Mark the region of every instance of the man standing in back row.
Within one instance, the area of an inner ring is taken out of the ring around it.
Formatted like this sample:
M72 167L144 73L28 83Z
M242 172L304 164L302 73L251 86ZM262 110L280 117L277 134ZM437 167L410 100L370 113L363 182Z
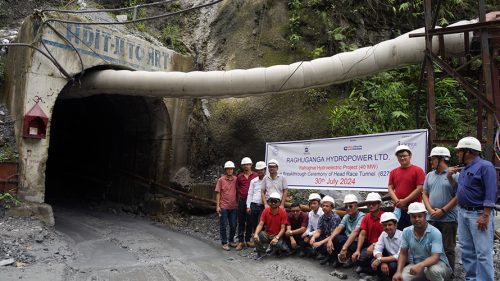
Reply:
M250 220L250 215L246 211L246 203L250 184L251 180L257 177L257 173L252 171L252 160L248 157L244 157L241 162L242 170L244 170L237 175L238 201L238 238L239 242L236 248L237 252L241 250L250 242L251 236L252 228Z
M264 177L261 188L261 192L262 200L265 204L265 208L269 207L268 200L271 193L276 192L281 196L281 202L280 207L284 209L284 207L288 192L288 185L285 176L278 174L278 161L274 159L270 159L268 163L268 168L269 174Z
M456 148L458 157L460 162L465 165L458 178L458 184L457 193L459 209L458 212L458 234L462 260L465 273L465 280L472 280L491 281L495 280L493 262L494 209L497 196L497 181L495 169L491 162L481 159L479 155L481 151L481 144L476 138L470 137L465 137L459 141ZM456 172L458 167L453 167L451 172Z
M442 234L444 249L452 270L454 270L455 260L455 255L457 228L457 211L456 182L458 178L458 174L453 174L448 168L448 162L451 156L449 150L444 147L434 147L431 151L430 155L431 165L433 170L427 174L424 184L423 201L428 212L427 217L428 222L437 228Z
M235 247L238 245L234 241L234 237L236 230L238 201L237 200L237 188L236 177L233 175L235 166L232 161L227 161L224 165L225 174L218 179L215 190L216 194L216 211L219 216L220 236L223 250L229 251L230 247ZM229 223L229 245L228 243L227 228L227 223Z
M394 207L399 209L400 213L400 216L397 229L402 230L406 227L411 225L410 217L407 212L409 204L416 202L421 202L421 195L425 178L425 174L421 167L411 164L412 150L406 145L398 145L395 151L395 154L401 167L393 169L390 173L389 177L388 192L393 201Z

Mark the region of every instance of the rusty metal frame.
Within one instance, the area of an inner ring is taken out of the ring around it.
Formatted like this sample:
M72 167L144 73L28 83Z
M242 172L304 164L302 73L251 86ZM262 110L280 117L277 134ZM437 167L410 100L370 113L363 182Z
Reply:
M476 133L477 138L485 144L488 152L485 156L495 164L496 160L492 150L492 138L495 132L495 118L500 121L500 62L491 59L500 55L500 43L494 44L490 53L490 40L493 41L493 37L490 37L490 31L500 30L500 21L494 21L486 22L485 0L478 0L479 23L451 27L435 29L435 23L440 7L440 1L437 2L435 11L432 10L432 0L424 0L425 33L420 33L410 34L410 37L425 37L426 41L426 57L425 61L422 65L422 76L424 73L424 67L427 80L427 115L430 128L429 143L431 145L438 143L449 143L454 140L438 140L437 135L435 101L435 83L434 64L438 65L448 75L455 79L464 89L467 93L477 98L478 104L477 118L478 122ZM471 59L469 45L469 32L475 31L480 34L482 69L482 73L478 73L479 89L470 84L458 71L467 66L474 58ZM444 46L443 34L464 33L465 36L464 45L466 53L467 62L455 69L444 60ZM432 40L433 36L438 36L439 40L439 55L432 53ZM483 137L483 111L486 116L486 138Z

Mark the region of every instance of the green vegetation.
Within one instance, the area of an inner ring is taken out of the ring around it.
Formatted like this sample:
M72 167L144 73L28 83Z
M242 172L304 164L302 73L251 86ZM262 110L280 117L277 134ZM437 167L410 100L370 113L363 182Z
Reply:
M367 79L353 81L353 89L348 98L332 108L330 117L333 136L365 134L403 130L415 128L416 105L415 100L417 89L419 70L419 66L412 66L401 69L388 71ZM436 102L436 116L438 127L439 137L447 139L457 139L474 131L475 120L471 120L475 113L475 108L466 96L464 91L454 79L447 78L437 79L435 84ZM421 93L419 107L419 117L425 127L429 128L426 117L425 93Z
M16 207L21 205L21 203L15 196L8 192L3 192L5 193L0 193L0 210L10 209L11 208Z
M304 54L308 54L308 60L352 50L360 46L372 45L407 32L424 25L424 0L411 1L391 0L357 1L338 0L288 0L289 11L288 38L291 49ZM422 127L430 127L426 114L426 85L425 80L417 102L417 87L420 71L420 66L411 66L383 73L324 90L308 90L306 103L330 103L330 111L331 135L336 136L364 134L411 129L415 128L417 118ZM475 122L474 118L476 105L475 100L467 97L458 82L448 77L440 78L440 70L436 67L437 77L435 85L438 138L455 139L474 132ZM477 1L465 0L442 1L438 17L438 25L445 25L463 19L475 18L477 14ZM477 59L471 66L472 70L481 68L481 61ZM495 1L486 1L488 11L495 7ZM344 100L336 101L332 100L332 96L345 96ZM349 93L343 95L339 91ZM326 93L318 95L322 91Z
M174 24L167 24L163 29L162 31L161 38L162 43L164 43L166 47L167 47L182 54L184 54L188 53L188 51L186 47L182 41L181 40L181 30L178 25Z
M0 162L16 162L18 159L18 155L14 149L8 144L5 144L4 146L0 148Z

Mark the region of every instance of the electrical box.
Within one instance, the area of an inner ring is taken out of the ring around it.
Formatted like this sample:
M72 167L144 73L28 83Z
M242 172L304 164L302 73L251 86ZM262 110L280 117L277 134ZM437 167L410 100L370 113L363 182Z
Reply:
M48 123L48 118L41 108L37 102L30 111L26 114L24 118L23 131L23 138L34 138L41 139L46 137L46 131Z

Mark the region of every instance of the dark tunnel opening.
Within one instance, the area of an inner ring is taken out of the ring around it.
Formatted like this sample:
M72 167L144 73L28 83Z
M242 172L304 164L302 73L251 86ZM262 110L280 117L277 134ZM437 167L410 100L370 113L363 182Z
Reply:
M49 155L46 168L45 201L50 204L101 202L107 200L128 204L137 204L148 189L143 179L153 179L160 182L168 172L171 135L168 114L162 99L155 98L115 95L98 95L84 98L63 99L58 98L54 106L50 130Z

